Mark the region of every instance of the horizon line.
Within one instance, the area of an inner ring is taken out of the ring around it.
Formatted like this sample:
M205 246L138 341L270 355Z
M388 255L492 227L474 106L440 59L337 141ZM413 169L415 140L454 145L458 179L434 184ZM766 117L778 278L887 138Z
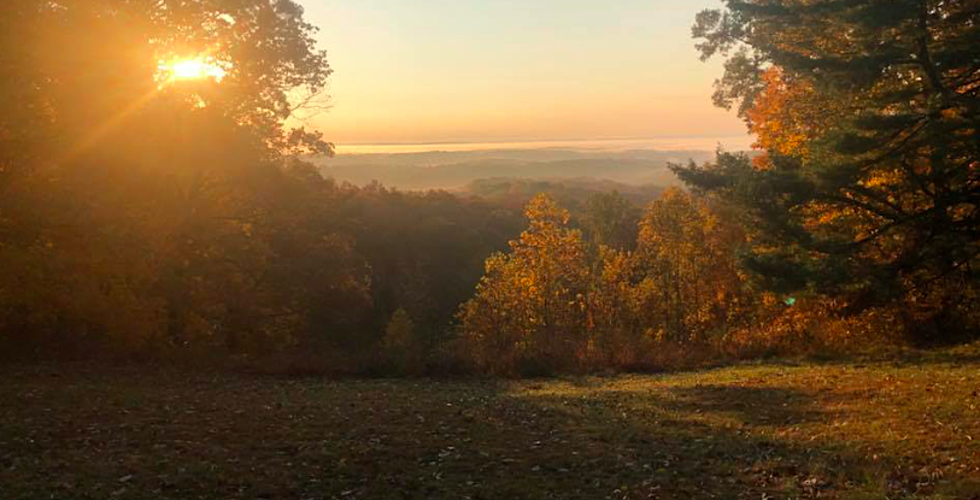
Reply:
M563 138L529 139L476 140L415 141L369 142L332 142L336 146L427 146L473 144L509 144L532 143L565 142L637 141L643 141L673 139L728 139L732 138L751 139L753 135L745 134L717 135L713 134L701 135L673 135L651 136L615 137L599 138Z

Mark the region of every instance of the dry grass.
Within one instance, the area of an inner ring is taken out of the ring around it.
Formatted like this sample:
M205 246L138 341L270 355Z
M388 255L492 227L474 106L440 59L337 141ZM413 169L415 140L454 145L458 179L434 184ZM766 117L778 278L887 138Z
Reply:
M763 499L772 498L882 498L980 499L980 360L969 353L862 363L766 363L679 374L498 382L486 381L280 379L158 370L2 369L0 376L0 499L79 498L259 498L263 499L450 498L460 499L559 498Z

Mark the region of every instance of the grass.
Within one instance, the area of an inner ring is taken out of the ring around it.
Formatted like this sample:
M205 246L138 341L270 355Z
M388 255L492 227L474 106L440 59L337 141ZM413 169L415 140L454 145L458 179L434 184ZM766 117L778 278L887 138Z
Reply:
M678 374L511 381L366 380L279 379L223 374L182 373L174 370L97 370L7 367L0 370L0 499L248 498L253 499L494 499L543 498L776 499L805 498L883 499L887 498L980 499L980 362L976 357L951 355L875 362L765 363Z

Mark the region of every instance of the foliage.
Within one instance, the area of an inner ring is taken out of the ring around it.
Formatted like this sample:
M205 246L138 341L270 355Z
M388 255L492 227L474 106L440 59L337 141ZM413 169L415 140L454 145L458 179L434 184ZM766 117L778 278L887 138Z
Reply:
M658 198L665 189L661 184L631 185L604 179L584 178L557 179L553 180L513 178L490 178L472 181L465 188L464 193L474 196L503 207L519 209L527 204L531 199L540 194L546 194L569 211L573 223L578 219L586 219L588 213L597 200L592 199L625 198L633 205L641 207ZM613 191L619 196L613 196Z
M69 1L56 3L27 0L0 5L4 35L32 43L5 43L0 58L2 85L0 195L0 337L25 355L86 354L83 350L159 353L174 350L223 348L233 353L263 353L308 342L358 323L367 301L364 265L354 254L349 238L338 232L329 203L335 187L290 155L300 152L330 153L330 146L314 136L284 126L296 104L286 97L301 89L313 94L321 90L331 70L311 39L313 27L302 21L302 10L289 0L217 2ZM224 69L224 79L171 80L162 63L180 57L201 57Z
M743 289L743 282L734 260L735 252L743 237L736 226L723 225L703 202L680 190L668 190L662 199L651 204L640 224L639 242L636 254L637 263L644 277L638 288L643 312L655 338L678 341L704 342L712 330L722 326L731 326L730 321L738 319L738 306L747 299Z
M547 196L539 195L530 202L525 211L530 226L511 245L511 254L494 253L486 262L486 273L477 287L476 295L462 306L460 316L463 330L470 343L475 362L480 367L493 373L515 373L522 370L543 371L575 369L578 354L586 345L586 301L589 273L584 244L580 232L567 227L569 215Z
M399 374L421 373L424 368L424 348L417 335L415 326L405 309L400 308L395 311L387 325L381 347L381 353L392 372Z
M579 232L566 227L569 215L545 195L533 199L526 209L530 227L512 244L510 254L496 254L486 261L486 274L478 286L476 296L460 308L461 327L477 367L493 373L512 374L543 369L651 368L665 363L657 354L671 345L679 347L692 357L709 352L728 332L751 324L772 306L762 304L737 266L736 254L746 237L737 225L721 223L722 217L730 217L719 207L712 210L707 201L677 189L667 191L662 199L650 204L638 225L639 233L635 251L616 249L600 244L596 252L588 252Z
M718 83L717 104L737 107L763 150L758 155L719 153L713 165L673 167L694 191L580 178L559 181L496 179L473 182L464 192L403 192L374 183L361 187L326 180L308 158L332 154L332 146L314 132L288 127L297 110L315 108L332 71L300 7L292 0L65 0L22 0L0 4L0 352L10 358L91 357L235 358L269 372L316 373L459 371L462 360L485 372L507 375L675 367L731 356L858 349L917 330L920 340L961 340L980 329L977 197L977 13L954 2L903 0L886 9L880 1L728 1L726 9L701 13L695 29L703 56L727 55L726 74ZM590 169L601 157L558 151L539 152L542 171ZM171 64L186 56L220 68L221 75L179 79ZM636 152L613 157L641 179L663 160L657 154ZM494 164L486 157L433 153L425 158ZM521 206L529 224L522 233Z
M767 154L750 169L744 157L720 156L715 166L678 169L682 178L698 187L721 193L746 206L760 230L747 265L771 280L775 289L798 289L804 285L841 300L852 310L889 304L910 311L925 295L934 299L925 318L908 316L905 324L940 322L945 331L977 330L976 313L956 305L952 316L942 304L961 304L960 296L974 296L980 243L977 203L978 174L977 111L980 101L976 48L980 40L980 13L968 3L936 0L799 2L792 0L769 2L731 0L724 9L701 13L693 30L703 56L727 55L725 76L717 82L716 103L728 107L736 104Z
M633 249L636 244L636 227L639 209L616 190L608 193L602 192L594 194L588 198L582 220L583 227L591 242L595 245L603 245L618 249Z

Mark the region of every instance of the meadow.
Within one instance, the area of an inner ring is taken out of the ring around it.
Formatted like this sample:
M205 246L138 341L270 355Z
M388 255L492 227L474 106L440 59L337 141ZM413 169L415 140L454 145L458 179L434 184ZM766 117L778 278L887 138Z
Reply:
M351 499L365 498L500 499L507 498L658 499L715 498L726 499L871 498L978 499L980 490L980 350L962 350L848 362L766 361L694 372L515 380L357 379L287 378L160 368L102 369L79 366L6 367L0 380L0 483L4 499L168 498Z

